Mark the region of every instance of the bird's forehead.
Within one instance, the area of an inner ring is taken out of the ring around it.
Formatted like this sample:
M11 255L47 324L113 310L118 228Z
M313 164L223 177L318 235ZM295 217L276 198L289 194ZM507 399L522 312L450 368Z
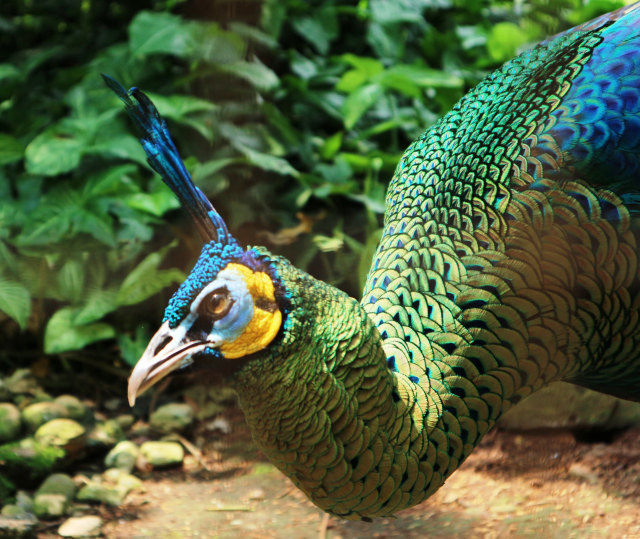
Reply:
M249 253L236 244L223 244L211 242L205 244L195 265L186 279L172 297L165 311L163 322L167 321L171 328L176 327L184 317L188 314L190 305L202 290L210 283L215 280L219 273L233 261L241 261L248 257Z

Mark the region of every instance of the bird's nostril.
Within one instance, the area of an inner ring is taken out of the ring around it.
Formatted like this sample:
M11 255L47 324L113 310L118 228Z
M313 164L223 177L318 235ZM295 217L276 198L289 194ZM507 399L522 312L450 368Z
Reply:
M163 340L159 343L154 352L154 356L160 353L167 345L172 339L168 336L163 338Z

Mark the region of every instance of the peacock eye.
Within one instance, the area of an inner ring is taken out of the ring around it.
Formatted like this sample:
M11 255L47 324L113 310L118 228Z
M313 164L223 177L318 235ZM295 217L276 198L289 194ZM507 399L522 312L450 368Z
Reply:
M229 291L224 287L213 291L205 297L201 304L200 310L201 314L205 314L214 320L217 320L225 316L229 311L234 302L229 295Z

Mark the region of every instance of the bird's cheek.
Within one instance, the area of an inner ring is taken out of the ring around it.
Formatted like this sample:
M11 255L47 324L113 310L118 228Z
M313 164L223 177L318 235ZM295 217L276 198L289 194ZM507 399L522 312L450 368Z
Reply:
M232 359L243 357L259 351L263 349L271 343L279 331L282 321L282 313L277 309L272 312L255 307L253 316L243 332L237 338L232 341L224 342L219 349L225 358Z

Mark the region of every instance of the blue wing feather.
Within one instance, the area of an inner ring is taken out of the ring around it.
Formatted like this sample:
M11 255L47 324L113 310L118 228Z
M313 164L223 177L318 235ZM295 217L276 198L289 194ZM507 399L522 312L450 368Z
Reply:
M597 19L568 32L597 32L602 41L593 51L592 56L572 83L561 104L552 113L544 133L550 135L553 142L540 142L538 152L557 155L558 147L562 155L561 161L574 171L573 175L593 184L608 188L624 198L637 198L640 191L640 70L640 35L637 30L640 23L640 4L634 4Z

